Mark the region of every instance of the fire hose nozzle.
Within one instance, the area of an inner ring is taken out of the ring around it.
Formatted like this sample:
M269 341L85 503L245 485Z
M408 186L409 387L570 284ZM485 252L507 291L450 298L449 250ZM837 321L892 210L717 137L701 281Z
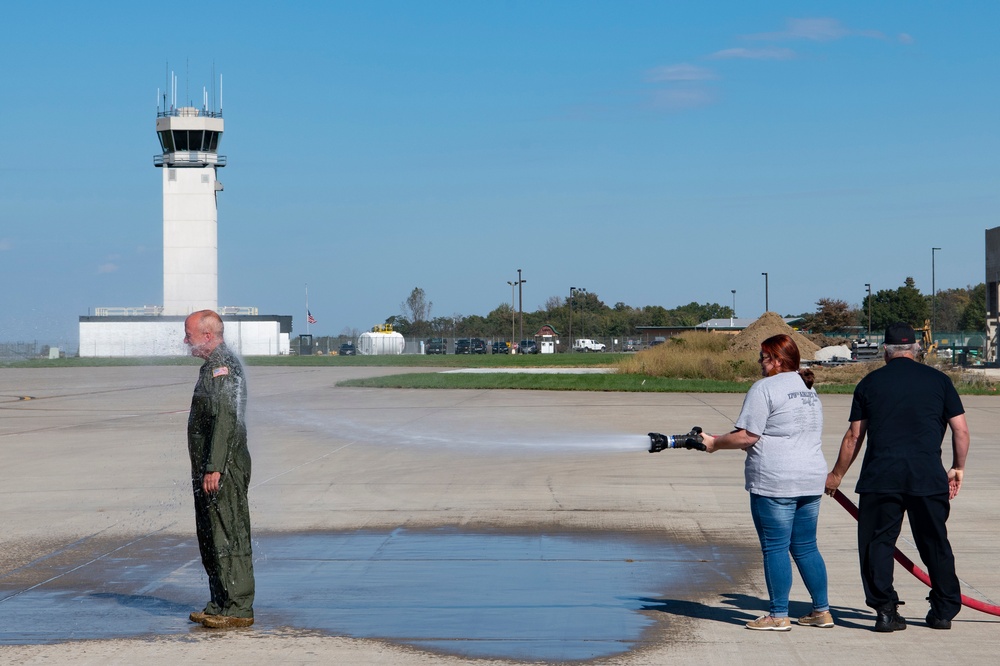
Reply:
M652 454L666 449L683 448L693 450L706 451L707 448L701 435L703 431L701 427L695 425L690 432L682 435L666 435L659 433L652 432L647 434L650 438L650 447L648 451Z

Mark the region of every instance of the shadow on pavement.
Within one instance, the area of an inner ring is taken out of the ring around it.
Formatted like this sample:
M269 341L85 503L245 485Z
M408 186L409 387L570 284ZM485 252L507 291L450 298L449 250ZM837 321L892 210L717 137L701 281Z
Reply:
M741 594L719 594L720 605L712 605L705 603L681 599L665 598L640 598L644 610L655 611L700 620L705 620L736 625L742 625L767 613L769 609L768 600ZM875 615L869 610L832 605L831 610L837 627L872 630ZM789 616L794 618L806 615L812 610L810 605L800 602L790 602L789 607Z

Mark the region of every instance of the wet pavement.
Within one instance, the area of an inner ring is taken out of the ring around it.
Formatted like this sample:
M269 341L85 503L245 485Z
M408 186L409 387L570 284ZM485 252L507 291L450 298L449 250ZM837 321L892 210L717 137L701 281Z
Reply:
M739 565L716 549L663 543L651 538L581 535L472 533L447 528L434 530L377 532L267 534L254 539L257 595L255 630L306 629L342 636L383 639L435 652L481 658L584 660L621 653L633 648L656 621L643 609L666 592L683 596L702 586L720 586L728 577L719 570ZM0 578L0 606L6 619L0 630L0 645L212 633L187 621L187 613L199 609L206 584L194 540L154 534L120 545L103 538L88 539Z
M768 608L760 557L743 487L741 454L670 451L649 455L646 431L686 433L694 424L716 433L730 428L742 395L572 393L521 391L417 391L338 388L339 378L401 372L398 368L250 368L250 444L255 467L250 494L257 574L256 625L221 634L187 622L187 613L204 605L207 585L196 550L184 431L196 367L133 367L0 371L0 426L0 663L173 664L206 658L205 649L222 645L228 663L438 664L585 661L620 664L705 663L723 666L769 662L914 664L938 652L963 662L989 663L995 656L1000 619L966 609L947 633L921 627L928 589L900 571L896 580L911 629L901 636L875 634L858 578L854 520L830 499L821 511L820 548L827 562L836 630L797 628L785 635L746 631L742 625ZM1000 596L994 554L1000 550L1000 509L993 499L1000 476L1000 449L990 439L1000 428L1000 401L975 396L965 401L974 441L962 494L953 505L949 528L965 593L994 604ZM850 396L824 396L824 454L833 461L846 421ZM792 592L792 614L808 612L808 596L796 577ZM905 526L900 542L905 553L918 560ZM844 485L853 488L857 464Z

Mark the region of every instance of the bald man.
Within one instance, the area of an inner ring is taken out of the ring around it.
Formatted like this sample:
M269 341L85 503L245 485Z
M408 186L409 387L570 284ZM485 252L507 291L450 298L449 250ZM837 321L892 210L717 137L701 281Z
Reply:
M252 560L250 523L247 495L251 472L251 465L244 417L247 393L242 364L223 342L223 321L215 311L204 310L192 314L184 321L185 341L193 356L204 359L194 391L188 424L188 445L191 464L197 532L202 561L209 580L211 598L203 610L190 613L190 620L216 630L253 625L254 577Z

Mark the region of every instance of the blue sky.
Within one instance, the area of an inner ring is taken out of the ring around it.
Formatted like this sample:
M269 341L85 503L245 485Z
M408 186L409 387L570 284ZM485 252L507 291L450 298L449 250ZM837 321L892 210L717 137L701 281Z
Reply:
M222 75L225 131L220 150L229 160L219 177L220 305L257 306L262 313L294 315L296 334L304 332L305 285L318 336L369 328L395 313L414 287L424 288L434 316L486 314L511 296L508 284L522 268L526 311L583 286L606 302L672 307L693 301L733 304L742 318L763 312L765 270L771 309L783 314L810 311L823 296L860 304L866 284L895 289L910 275L929 294L933 246L939 290L983 282L984 230L1000 224L997 70L1000 2L323 2L222 2L188 3L17 3L5 9L0 120L5 128L0 167L0 339L77 347L77 319L95 307L162 304L161 172L154 167L156 94L174 70L180 95L196 100Z

